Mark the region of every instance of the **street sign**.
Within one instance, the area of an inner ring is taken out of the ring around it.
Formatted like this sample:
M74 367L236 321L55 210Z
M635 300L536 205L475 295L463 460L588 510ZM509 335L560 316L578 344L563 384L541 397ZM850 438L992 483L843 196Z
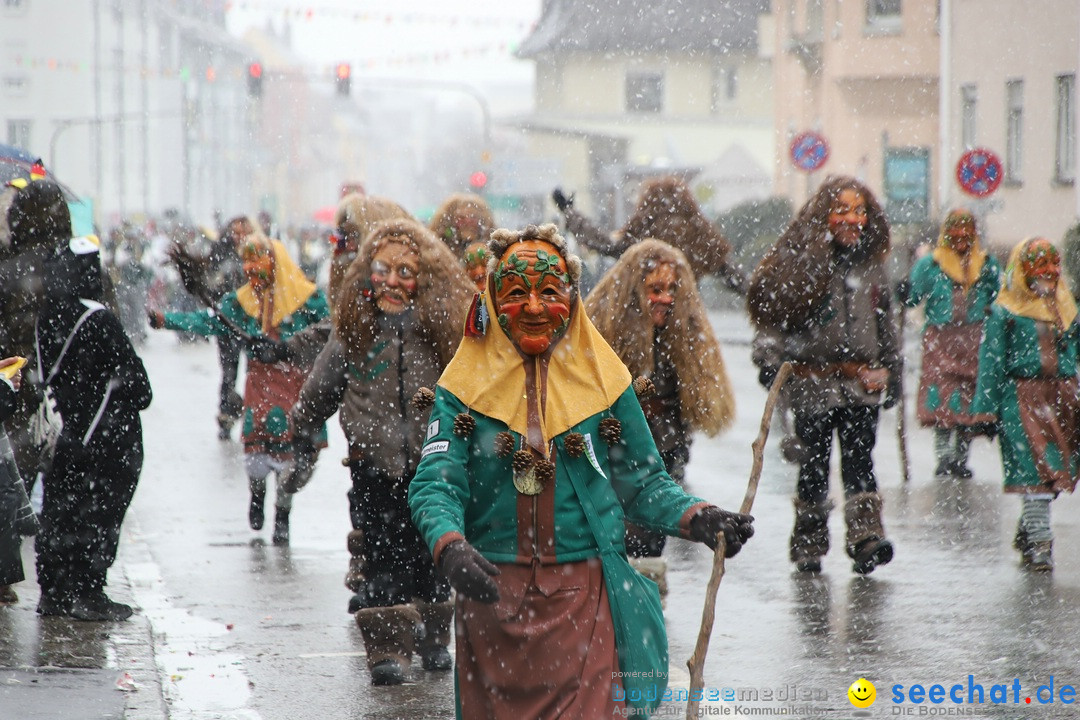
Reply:
M1002 164L997 155L991 151L983 148L975 148L964 153L959 159L956 169L956 178L962 189L969 194L976 197L985 197L993 193L1000 185L1004 174Z
M802 132L793 139L790 148L790 158L796 167L807 172L812 172L818 169L827 161L829 154L829 148L828 144L823 136L814 132Z

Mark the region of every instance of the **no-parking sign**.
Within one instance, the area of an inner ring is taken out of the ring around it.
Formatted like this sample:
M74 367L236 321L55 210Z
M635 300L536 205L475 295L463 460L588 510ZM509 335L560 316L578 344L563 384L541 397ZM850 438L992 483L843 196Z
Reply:
M956 169L956 178L962 189L969 194L976 197L985 197L993 193L1000 185L1004 175L1002 163L996 154L989 150L982 148L975 148L964 153L959 159Z
M795 167L807 172L812 172L824 165L829 155L829 145L823 136L815 132L802 132L793 139L790 148L790 157Z

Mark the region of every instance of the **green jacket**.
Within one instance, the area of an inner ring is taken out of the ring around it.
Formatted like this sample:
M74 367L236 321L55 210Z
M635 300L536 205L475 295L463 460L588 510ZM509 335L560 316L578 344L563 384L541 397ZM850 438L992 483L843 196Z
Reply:
M486 558L497 563L530 563L535 555L543 564L573 562L598 556L600 552L567 473L575 473L589 491L596 510L604 523L605 541L624 553L624 517L640 526L668 534L687 536L689 519L705 501L685 493L669 476L664 468L633 390L629 387L609 410L593 415L556 438L555 445L554 547L533 547L529 555L518 550L531 528L518 526L518 493L512 481L512 456L499 458L493 450L496 433L509 430L504 423L471 411L477 427L467 438L453 433L455 415L469 411L457 397L438 387L420 465L408 491L413 520L437 561L443 546L463 536ZM621 423L621 440L610 448L599 438L598 425L606 417L616 417ZM569 457L565 449L565 438L571 431L585 435L587 450L578 458ZM522 437L514 432L515 450L522 446Z
M282 341L288 340L291 336L318 322L329 315L329 309L325 296L321 290L316 290L299 310L286 317L277 328L279 335L278 339ZM212 314L207 311L173 312L165 313L165 327L169 329L189 332L204 336L222 335L229 332L229 328L219 320L216 314ZM244 311L238 301L234 290L222 297L216 312L231 322L252 337L258 337L263 335L259 321Z
M909 276L911 288L909 295L904 300L904 305L913 308L925 301L926 326L938 326L952 323L954 311L954 289L958 284L945 273L935 261L932 255L927 255L916 262L912 268ZM967 309L962 321L973 325L985 320L986 310L995 299L1000 288L1000 265L994 257L987 256L978 278L966 295Z
M1017 399L1016 378L1038 378L1042 373L1038 325L1046 325L1029 318L1015 315L999 305L994 304L986 321L979 356L979 368L976 392L972 405L972 414L991 414L1000 422L1000 441L1006 490L1018 491L1042 485L1036 467L1031 445L1022 424L1022 413L1035 412L1038 408L1021 407ZM1055 342L1057 378L1076 377L1080 332L1075 321ZM1047 449L1046 459L1053 470L1063 469L1068 450L1057 448L1051 444ZM1070 464L1075 464L1076 458L1072 458Z

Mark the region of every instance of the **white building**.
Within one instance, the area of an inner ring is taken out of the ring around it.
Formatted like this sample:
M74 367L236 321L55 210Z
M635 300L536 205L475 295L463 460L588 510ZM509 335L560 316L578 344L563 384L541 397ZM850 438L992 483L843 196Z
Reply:
M210 223L214 209L256 208L249 187L254 154L250 120L258 101L248 96L249 52L224 30L225 0L89 0L65 3L40 0L3 0L0 11L0 139L42 157L51 172L95 203L97 224L107 228L122 217L178 208L200 223Z

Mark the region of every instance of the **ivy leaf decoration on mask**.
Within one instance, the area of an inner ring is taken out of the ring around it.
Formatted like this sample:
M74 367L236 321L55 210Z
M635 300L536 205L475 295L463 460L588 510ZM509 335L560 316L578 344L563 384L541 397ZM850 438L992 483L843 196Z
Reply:
M501 263L496 270L494 276L497 290L501 291L504 279L512 275L519 276L527 288L531 288L532 284L526 274L528 267L528 262L524 259L520 258L516 253L512 253L505 262Z
M565 284L569 284L569 274L559 272L559 267L560 257L539 249L536 253L536 259L534 265L535 272L539 275L541 280L547 275L551 275Z

